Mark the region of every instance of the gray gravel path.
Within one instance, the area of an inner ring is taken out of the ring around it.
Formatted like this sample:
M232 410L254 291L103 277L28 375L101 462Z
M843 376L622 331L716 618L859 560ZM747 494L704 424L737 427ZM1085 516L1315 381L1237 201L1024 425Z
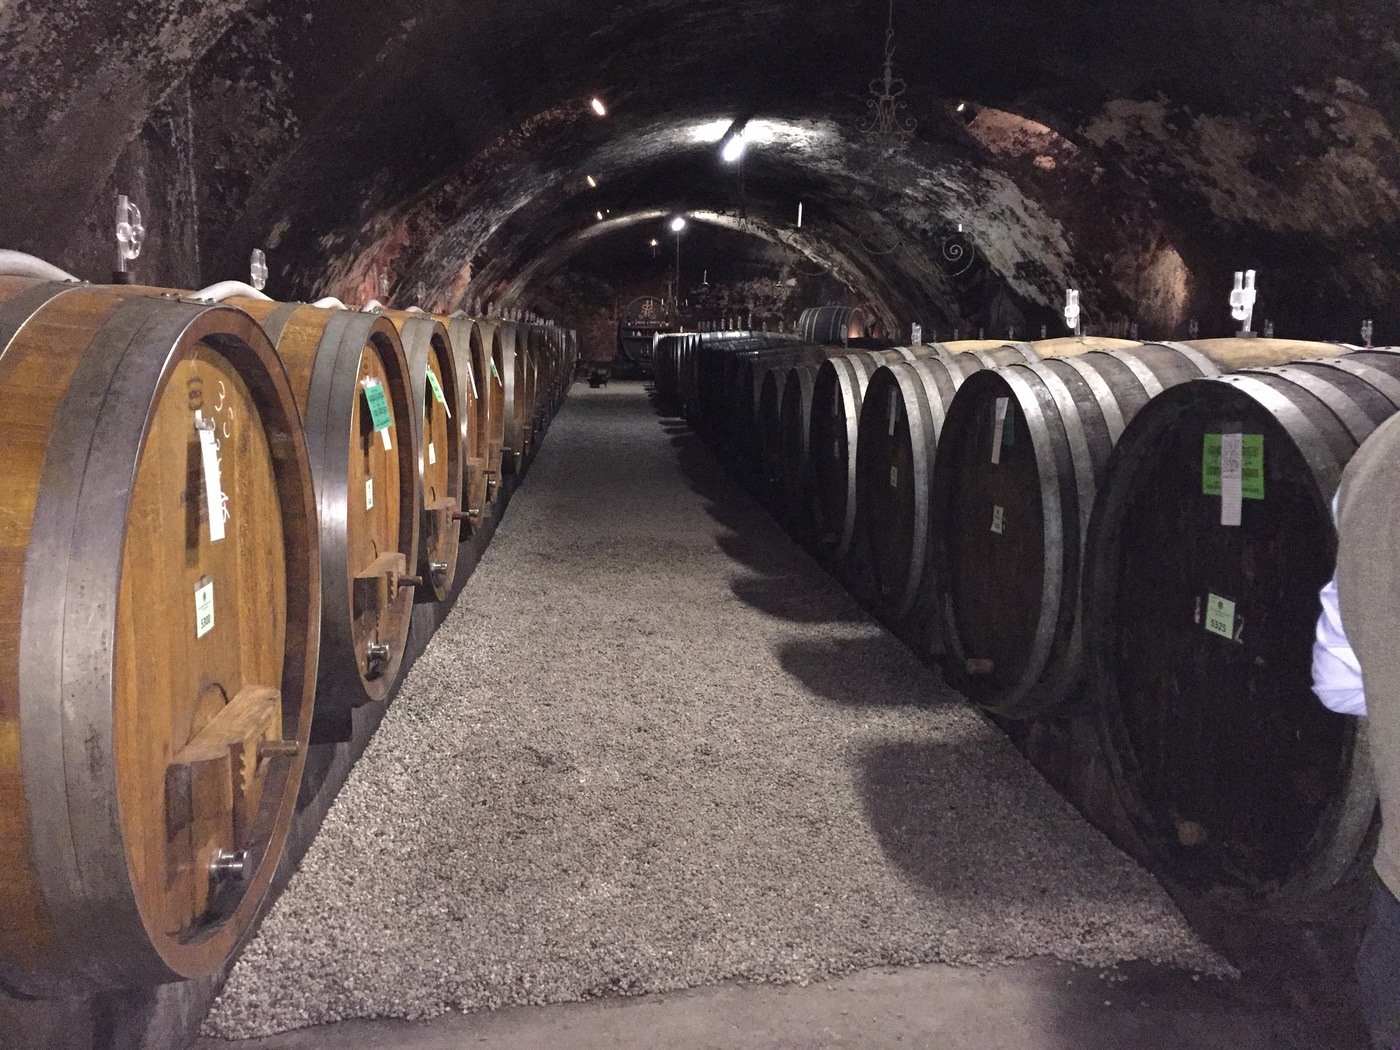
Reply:
M880 965L928 961L982 965L1045 955L1101 967L1135 958L1220 973L1224 965L1197 940L1156 882L1080 818L995 730L867 617L723 473L691 435L659 422L636 384L593 392L577 386L476 574L418 664L332 809L302 866L240 961L206 1024L206 1034L238 1039L353 1017L409 1017L704 986L734 978L788 983Z

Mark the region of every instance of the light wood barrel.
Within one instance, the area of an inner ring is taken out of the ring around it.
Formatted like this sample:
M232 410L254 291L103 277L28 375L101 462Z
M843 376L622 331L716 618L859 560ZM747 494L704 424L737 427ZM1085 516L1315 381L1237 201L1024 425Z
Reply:
M502 383L503 419L502 469L505 473L518 474L523 470L527 448L527 422L529 383L529 361L528 336L525 326L512 322L499 322L498 327L502 351L500 371Z
M1330 885L1352 863L1369 827L1375 805L1358 721L1326 711L1312 694L1311 653L1321 588L1333 571L1336 537L1329 507L1345 465L1367 436L1400 408L1400 353L1367 350L1331 359L1255 369L1181 384L1155 397L1127 427L1110 459L1091 517L1085 557L1084 645L1124 803L1162 865L1190 885L1248 897L1307 894ZM1239 503L1225 501L1224 441L1239 434ZM1236 511L1240 525L1221 524Z
M490 422L489 413L489 385L492 381L481 329L475 320L460 313L440 320L446 324L454 358L461 396L458 418L463 461L462 488L463 510L466 516L462 523L461 534L464 538L481 518L491 497L489 467Z
M507 411L505 393L505 358L500 323L493 320L478 318L476 324L485 366L485 377L483 381L487 444L486 448L487 494L488 501L494 502L500 492L503 469Z
M1349 348L1338 344L1249 339L1135 345L1002 368L970 376L950 404L934 467L931 521L939 594L936 603L948 657L944 672L950 683L987 708L1012 718L1049 712L1070 698L1082 684L1083 668L1079 609L1081 553L1091 507L1110 453L1126 425L1152 397L1177 384L1251 363L1337 356Z
M0 602L0 981L41 997L207 976L223 965L252 926L279 860L293 813L311 725L320 605L316 515L308 453L288 378L264 334L245 313L136 290L0 279Z
M461 384L463 380L446 325L426 312L382 311L397 327L404 349L419 415L417 420L420 492L420 528L417 565L414 572L424 583L415 589L415 601L423 603L444 601L450 594L455 575L463 522L469 518L463 507L463 412Z
M413 569L417 565L421 487L418 481L418 408L401 340L393 323L381 314L239 298L231 301L260 321L286 367L301 413L315 480L321 533L322 569L321 648L313 742L349 740L355 706L385 700L398 677L413 604ZM376 431L370 399L374 387L382 391L389 420L388 430Z

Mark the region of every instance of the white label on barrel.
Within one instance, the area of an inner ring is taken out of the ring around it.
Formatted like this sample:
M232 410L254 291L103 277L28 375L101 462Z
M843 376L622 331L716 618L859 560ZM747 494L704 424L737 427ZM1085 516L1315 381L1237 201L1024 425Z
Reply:
M992 441L991 461L992 465L998 465L1000 461L1005 423L1009 405L1009 398L1001 397L996 399L995 412L995 420Z
M469 359L467 362L467 370L472 392L473 400L478 400L479 396L478 389L474 374L474 369Z
M889 413L888 436L894 436L898 415L898 395L896 390L891 389L889 399Z
M1221 526L1240 526L1242 517L1242 446L1243 434L1237 433L1221 434Z
M890 471L890 486L893 488L897 487L898 483L898 470L897 466L891 466Z
M365 508L367 511L372 509L374 504L373 493L373 478L367 478L365 484Z
M217 438L212 423L206 424L197 412L196 425L199 438L211 543L225 539L225 516Z
M1005 518L1004 508L999 505L994 505L992 514L991 531L996 534L1003 534L1004 530Z
M392 443L389 428L379 431L381 436L384 450L387 452L392 451Z
M1207 602L1204 626L1207 631L1233 641L1234 634L1236 603L1211 593L1207 597Z
M213 629L215 620L214 605L214 585L212 579L206 576L197 583L195 591L196 637L201 638L208 634Z
M435 444L430 441L427 448L428 456L428 462L430 466L436 464Z

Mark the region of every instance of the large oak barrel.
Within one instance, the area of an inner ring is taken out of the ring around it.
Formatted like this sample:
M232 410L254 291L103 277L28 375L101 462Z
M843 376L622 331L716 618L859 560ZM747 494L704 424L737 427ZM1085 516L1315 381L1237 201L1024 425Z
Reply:
M517 474L524 469L528 438L527 427L529 387L529 360L528 333L524 325L511 322L499 322L499 329L502 351L500 372L503 402L503 430L502 463L504 472Z
M463 507L463 380L446 326L427 312L383 311L396 326L402 340L417 411L418 475L421 483L418 559L414 572L424 583L415 589L416 602L441 602L449 596L455 576L462 526L468 516Z
M476 319L477 336L481 344L485 369L481 377L485 413L487 496L488 501L494 501L500 490L504 461L507 408L504 379L505 371L504 343L499 322L486 319Z
M810 529L810 519L807 513L807 496L809 485L808 446L815 381L819 368L812 364L801 364L790 369L785 377L779 412L780 433L779 450L779 484L778 503L783 520L800 539L805 539Z
M1329 884L1347 868L1366 834L1375 804L1357 721L1324 710L1311 691L1311 651L1321 588L1333 571L1336 539L1329 506L1344 467L1362 441L1400 406L1400 353L1370 351L1186 382L1156 397L1126 428L1109 462L1092 514L1085 559L1085 647L1123 797L1159 862L1189 884L1252 895L1305 893Z
M947 407L964 378L983 369L1039 359L1029 344L970 342L933 345L922 358L881 367L871 377L859 410L854 474L855 506L844 510L860 545L857 557L868 599L877 615L889 623L918 620L918 644L934 653L939 649L938 633L927 622L932 591L929 522L929 482ZM814 466L817 458L815 429L821 404L818 398L813 409Z
M460 533L463 537L480 520L491 497L489 462L489 399L487 385L490 381L490 372L480 326L463 312L446 318L439 318L447 327L460 393L460 409L456 410L462 453L462 509L465 515Z
M402 343L391 320L379 314L249 299L231 299L261 322L285 365L301 413L316 486L322 557L321 647L313 742L349 740L353 707L386 699L398 677L413 604L414 568L417 564L421 486L418 480L418 408Z
M801 341L809 343L837 345L845 344L849 339L865 338L871 321L867 311L861 307L827 306L805 309L800 316L798 323L798 336Z
M813 532L821 547L842 559L848 555L855 528L855 481L858 423L866 388L872 373L882 365L914 360L938 352L933 346L882 351L856 351L832 358L819 368L814 385L809 422L809 511Z
M316 510L308 454L288 378L262 330L240 311L150 292L0 278L0 585L0 981L40 997L208 976L225 963L254 922L281 854L295 805L312 715L320 605Z
M1226 339L1173 344L1127 344L1114 351L1015 365L970 376L950 404L934 466L931 520L938 597L936 604L948 657L944 671L948 681L980 704L1010 718L1049 712L1075 692L1083 677L1079 583L1082 547L1099 480L1122 429L1152 397L1182 382L1248 364L1336 356L1347 348L1333 344L1251 339Z
M762 477L765 421L763 417L763 383L770 370L778 367L784 375L787 369L799 363L815 362L844 353L843 349L799 343L773 347L760 343L763 348L743 351L737 355L731 377L728 419L728 446L737 465L747 473ZM777 401L774 397L768 422L776 426Z

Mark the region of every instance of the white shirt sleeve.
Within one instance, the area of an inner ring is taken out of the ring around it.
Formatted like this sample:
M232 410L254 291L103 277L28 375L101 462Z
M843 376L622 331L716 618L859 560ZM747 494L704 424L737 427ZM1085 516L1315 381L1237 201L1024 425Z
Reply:
M1312 665L1314 692L1325 707L1339 713L1360 716L1367 714L1361 669L1352 647L1345 634L1340 613L1336 573L1320 592L1322 610L1317 626Z

